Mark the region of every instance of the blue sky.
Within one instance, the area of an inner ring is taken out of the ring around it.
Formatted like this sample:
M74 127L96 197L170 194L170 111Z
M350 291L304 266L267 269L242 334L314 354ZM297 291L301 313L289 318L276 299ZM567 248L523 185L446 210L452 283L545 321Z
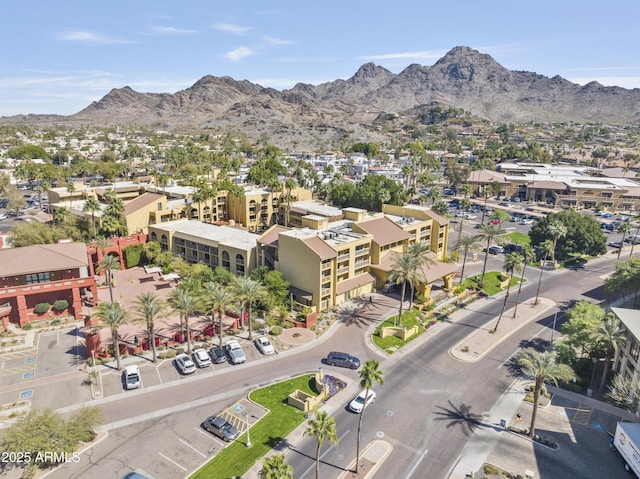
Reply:
M488 54L507 68L534 72L548 76L560 75L581 85L595 79L603 84L640 89L640 49L637 23L640 16L640 2L633 0L598 2L591 0L539 0L535 2L459 0L450 2L345 0L339 1L239 0L228 2L209 0L113 0L98 2L87 0L23 0L3 3L3 19L0 36L3 47L0 62L0 116L33 113L72 114L101 98L113 88L128 86L139 92L172 93L189 87L204 75L227 76L282 90L301 82L314 84L352 76L362 64L371 61L396 73L413 63L432 65L453 47L464 45Z

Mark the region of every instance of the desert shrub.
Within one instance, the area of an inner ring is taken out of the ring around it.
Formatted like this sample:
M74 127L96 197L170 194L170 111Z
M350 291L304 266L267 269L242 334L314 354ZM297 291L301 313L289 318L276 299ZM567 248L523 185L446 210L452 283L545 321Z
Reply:
M52 306L48 303L44 302L45 303L40 303L36 304L34 308L34 312L37 314L43 314L49 311L51 307Z
M276 336L281 334L283 329L282 328L281 326L277 326L277 325L271 327L271 334Z
M59 300L56 300L53 305L53 309L56 311L63 311L68 308L69 304L67 300L63 299Z

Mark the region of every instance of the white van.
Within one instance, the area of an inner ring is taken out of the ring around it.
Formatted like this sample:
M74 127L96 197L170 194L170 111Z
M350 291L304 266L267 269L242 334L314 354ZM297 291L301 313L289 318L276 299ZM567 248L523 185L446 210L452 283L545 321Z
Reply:
M123 374L125 389L129 390L139 388L141 383L140 380L139 368L135 365L127 366L124 371Z

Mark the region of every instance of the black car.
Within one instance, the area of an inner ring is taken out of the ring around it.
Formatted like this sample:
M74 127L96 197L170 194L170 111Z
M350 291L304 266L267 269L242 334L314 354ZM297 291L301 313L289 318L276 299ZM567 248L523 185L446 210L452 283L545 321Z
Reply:
M214 345L210 350L209 352L212 359L215 364L219 364L227 361L227 357L224 350L218 346Z
M360 361L358 358L347 353L337 352L330 352L327 356L326 363L332 366L337 366L344 367L352 369L356 369L360 367Z
M211 416L204 420L202 425L204 429L222 439L225 441L230 442L236 439L239 435L239 431L222 417L218 416Z

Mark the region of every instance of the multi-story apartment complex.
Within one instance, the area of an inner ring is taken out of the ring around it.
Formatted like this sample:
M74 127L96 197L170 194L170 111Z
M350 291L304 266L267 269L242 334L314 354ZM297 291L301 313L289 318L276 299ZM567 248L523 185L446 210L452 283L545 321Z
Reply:
M300 228L290 229L279 226L273 227L258 238L258 264L279 270L292 285L291 291L295 301L306 306L311 306L321 311L382 287L391 268L394 255L402 254L413 242L427 242L432 252L432 257L440 267L434 269L428 280L432 282L437 279L436 274L449 286L455 266L437 261L445 255L449 221L424 208L384 205L382 213L372 215L358 208L344 208L342 219L331 221L328 217L312 214L301 217L302 224Z

